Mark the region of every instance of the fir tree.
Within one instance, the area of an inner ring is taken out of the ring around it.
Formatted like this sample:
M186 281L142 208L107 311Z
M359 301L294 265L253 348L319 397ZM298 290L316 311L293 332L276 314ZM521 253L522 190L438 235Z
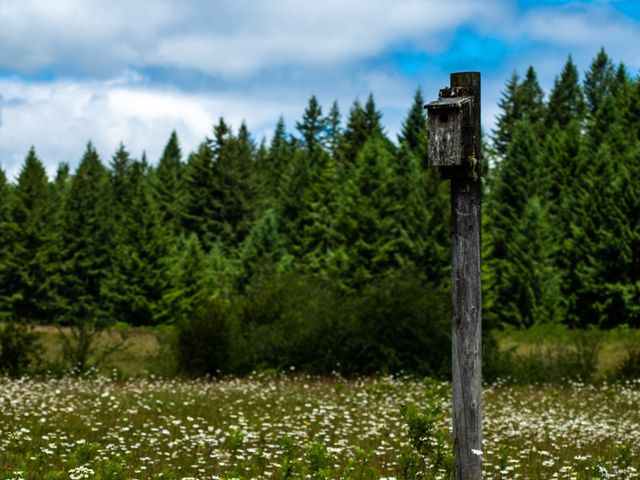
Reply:
M174 324L189 320L195 309L204 304L209 300L224 296L233 290L237 275L237 267L234 263L224 256L220 244L216 243L208 254L203 249L201 243L195 234L182 239L173 250L170 263L170 283L163 296L162 303L163 308L162 315L163 322Z
M205 246L211 245L217 240L214 224L214 197L217 193L214 189L215 180L214 155L211 146L206 142L202 142L195 153L190 154L186 167L185 184L186 195L185 200L185 210L182 219L182 228L187 232L195 234Z
M0 167L0 299L8 297L9 286L5 277L6 273L5 267L6 263L6 257L11 246L9 233L11 229L9 218L9 214L10 186L7 181L5 173ZM5 302L0 301L0 319L3 319L9 315L9 311Z
M546 115L546 111L544 101L544 93L538 82L537 75L533 67L531 65L527 70L524 80L518 86L516 94L517 101L516 110L521 112L519 118L528 120L534 129L537 129L544 120Z
M428 133L427 124L427 119L424 110L425 100L419 87L414 94L413 103L406 118L403 122L401 132L398 138L399 144L406 143L408 147L419 160L426 166L427 156L427 137Z
M157 167L155 178L155 197L157 201L162 222L173 235L178 235L181 230L181 218L183 213L185 196L183 185L184 177L184 168L182 162L182 154L176 132L173 131L166 145Z
M11 319L21 323L51 323L62 306L58 296L59 272L59 242L55 222L55 204L44 166L36 155L35 150L31 148L22 167L9 209L8 227L7 231L8 243L0 275L8 288L2 300L5 305L4 310L9 312Z
M359 101L356 99L351 108L343 136L341 145L339 158L342 163L349 165L353 163L358 153L368 138L368 132L366 114Z
M281 116L278 120L273 136L266 155L256 159L256 175L260 183L258 187L261 193L262 203L269 206L277 197L280 186L283 176L289 167L294 149L289 140L284 120Z
M501 112L496 121L496 128L493 132L493 145L498 154L504 155L511 141L513 131L513 127L518 118L519 113L516 104L516 94L519 83L519 76L515 71L511 76L504 90L501 94L501 98L497 104Z
M556 267L556 241L551 234L545 198L546 187L544 169L540 164L540 156L536 149L536 139L531 125L526 119L516 124L513 138L506 155L497 168L490 192L488 209L491 213L485 234L488 238L492 255L486 266L494 288L492 303L493 309L487 312L487 319L492 325L510 324L518 326L530 326L534 323L559 320L562 316L562 305L554 300L558 295L560 272Z
M245 285L249 283L257 277L269 274L278 270L280 262L286 257L286 243L279 229L277 214L273 208L268 208L258 220L243 243L240 253L240 261L242 266Z
M435 284L441 284L448 281L448 270L450 262L449 201L448 184L440 179L436 169L427 168L428 144L427 118L424 112L424 100L421 90L417 89L410 109L403 123L401 133L398 138L400 145L396 169L398 180L404 183L403 198L398 200L400 204L406 201L418 208L413 219L408 215L406 221L412 222L424 222L420 233L423 245L419 250L420 254L412 256L415 262L425 271L429 280ZM418 171L415 170L414 160L418 161ZM416 203L423 203L419 207Z
M336 161L332 156L326 156L322 162L322 166L313 176L305 193L304 200L305 209L301 223L302 232L298 247L299 254L303 259L303 268L316 273L327 274L327 261L333 250L338 247L340 235L337 230L336 218L338 211L339 177Z
M342 140L341 116L337 101L334 101L328 115L326 120L327 126L327 135L326 142L328 150L332 157L335 159L337 158L339 146Z
M315 96L311 96L308 105L304 112L302 121L296 123L296 127L301 135L301 143L310 155L315 155L317 150L321 148L325 141L327 126L327 119L322 114L322 109Z
M358 289L369 283L374 277L386 273L399 265L390 246L394 243L390 233L393 225L394 203L392 199L393 155L382 138L374 137L366 143L358 155L350 177L346 182L341 193L337 218L337 223L342 245L331 257L330 274L340 276L339 280L345 287Z
M524 79L520 82L517 73L513 73L498 104L501 111L497 118L497 127L493 134L493 147L498 155L505 155L511 142L518 123L524 120L528 121L533 131L537 136L541 136L543 132L543 124L546 114L544 102L544 93L539 85L534 68L529 66Z
M610 59L603 48L602 48L596 57L592 62L590 68L585 75L584 86L584 90L589 114L593 116L603 108L605 100L610 94L614 78L614 68Z
M381 122L382 116L381 112L377 110L373 94L370 94L364 107L364 120L367 134L367 138L380 137L384 137L384 130Z
M62 239L63 243L63 273L62 292L66 301L67 308L64 318L64 323L91 328L103 328L112 321L107 315L103 292L103 283L111 267L110 253L112 248L112 235L113 231L112 214L109 209L109 176L96 151L89 143L72 181L64 212Z
M150 325L158 322L159 315L159 304L167 283L165 259L168 253L168 237L161 223L160 214L152 198L150 188L145 177L145 166L140 162L133 161L125 179L126 207L121 212L114 227L114 249L112 255L112 266L104 283L104 295L113 318L131 325ZM122 147L115 155L129 157Z
M556 77L553 88L549 97L547 112L547 125L551 126L557 124L559 128L563 128L572 122L581 122L584 117L585 111L585 103L583 94L580 85L578 71L570 55L567 61L560 76Z
M250 230L253 214L254 200L257 195L256 190L257 186L254 174L254 163L255 147L246 125L243 121L239 129L237 137L229 137L227 146L214 143L214 150L219 152L214 165L215 174L213 178L213 222L214 235L226 245L237 247L244 239Z

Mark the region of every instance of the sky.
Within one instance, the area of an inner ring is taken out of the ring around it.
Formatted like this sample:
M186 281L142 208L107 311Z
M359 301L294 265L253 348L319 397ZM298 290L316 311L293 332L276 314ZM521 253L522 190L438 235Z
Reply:
M616 63L623 62L634 77L640 68L640 0L320 0L0 0L0 166L13 181L32 145L52 176L61 161L76 168L89 140L93 143L104 162L108 162L121 142L138 159L145 151L149 162L156 163L173 129L177 132L185 156L209 135L220 116L236 128L245 120L256 141L270 137L280 115L292 134L311 95L316 95L326 113L336 99L345 118L354 99L365 100L372 92L389 135L395 139L418 86L427 100L435 99L440 88L447 85L451 71L480 71L482 75L482 119L484 130L490 132L498 112L497 103L506 82L514 71L523 74L533 64L543 88L548 92L570 54L583 74L602 46Z

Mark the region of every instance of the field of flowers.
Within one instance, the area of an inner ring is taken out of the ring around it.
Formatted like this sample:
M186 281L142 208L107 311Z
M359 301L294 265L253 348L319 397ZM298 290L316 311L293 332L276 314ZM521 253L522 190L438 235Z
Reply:
M91 479L342 478L357 479L446 478L447 453L440 450L437 442L449 437L449 386L438 382L389 377L356 379L320 378L297 375L255 375L244 379L194 380L141 379L122 381L105 378L32 380L0 380L0 479ZM640 467L640 381L623 384L594 386L575 384L567 387L494 385L484 388L484 460L485 479L538 479L637 478ZM415 405L413 412L425 411L420 438L410 435L405 405Z

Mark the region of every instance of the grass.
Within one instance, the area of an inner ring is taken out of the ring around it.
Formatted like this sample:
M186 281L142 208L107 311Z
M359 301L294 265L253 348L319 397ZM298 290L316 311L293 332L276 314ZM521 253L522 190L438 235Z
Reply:
M104 374L111 375L115 369L121 377L136 377L147 376L151 373L158 374L166 374L171 373L172 365L171 354L168 343L171 332L170 328L155 328L122 326L110 329L99 334L94 350L100 352L109 345L122 339L126 340L120 348L97 365L95 369ZM61 335L69 335L68 329L49 326L38 326L34 328L38 335L38 340L43 349L42 358L44 365L54 365L61 359L62 346ZM95 355L90 360L95 362Z
M436 419L435 428L449 437L449 384L405 378L363 378L351 380L280 374L211 380L149 379L114 380L104 377L84 378L0 380L0 479L161 478L165 479L266 478L444 478L442 473L429 472L429 459L416 458L400 410L407 403L423 406L442 401L442 415ZM484 390L484 439L483 454L485 479L543 479L638 478L640 437L640 381L623 384L592 386L577 384L564 387L492 385Z
M600 377L605 377L617 368L627 357L630 350L640 350L640 329L633 329L626 327L620 327L611 330L573 331L562 325L552 324L541 324L526 330L510 329L495 332L501 351L512 350L516 356L521 358L550 349L570 350L575 348L576 337L591 335L598 343L598 348L596 361L597 371Z

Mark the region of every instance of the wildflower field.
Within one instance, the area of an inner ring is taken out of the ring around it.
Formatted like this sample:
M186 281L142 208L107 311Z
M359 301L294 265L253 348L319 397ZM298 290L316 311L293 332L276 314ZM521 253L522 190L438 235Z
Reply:
M123 381L103 377L85 378L0 380L0 479L94 479L341 478L355 479L448 478L451 465L449 438L449 384L426 380L384 377L352 379L311 377L300 375L255 375L245 378L225 378L216 380L138 379ZM484 470L486 479L538 478L542 479L637 478L640 467L640 381L596 386L573 384L565 387L492 385L484 389Z

